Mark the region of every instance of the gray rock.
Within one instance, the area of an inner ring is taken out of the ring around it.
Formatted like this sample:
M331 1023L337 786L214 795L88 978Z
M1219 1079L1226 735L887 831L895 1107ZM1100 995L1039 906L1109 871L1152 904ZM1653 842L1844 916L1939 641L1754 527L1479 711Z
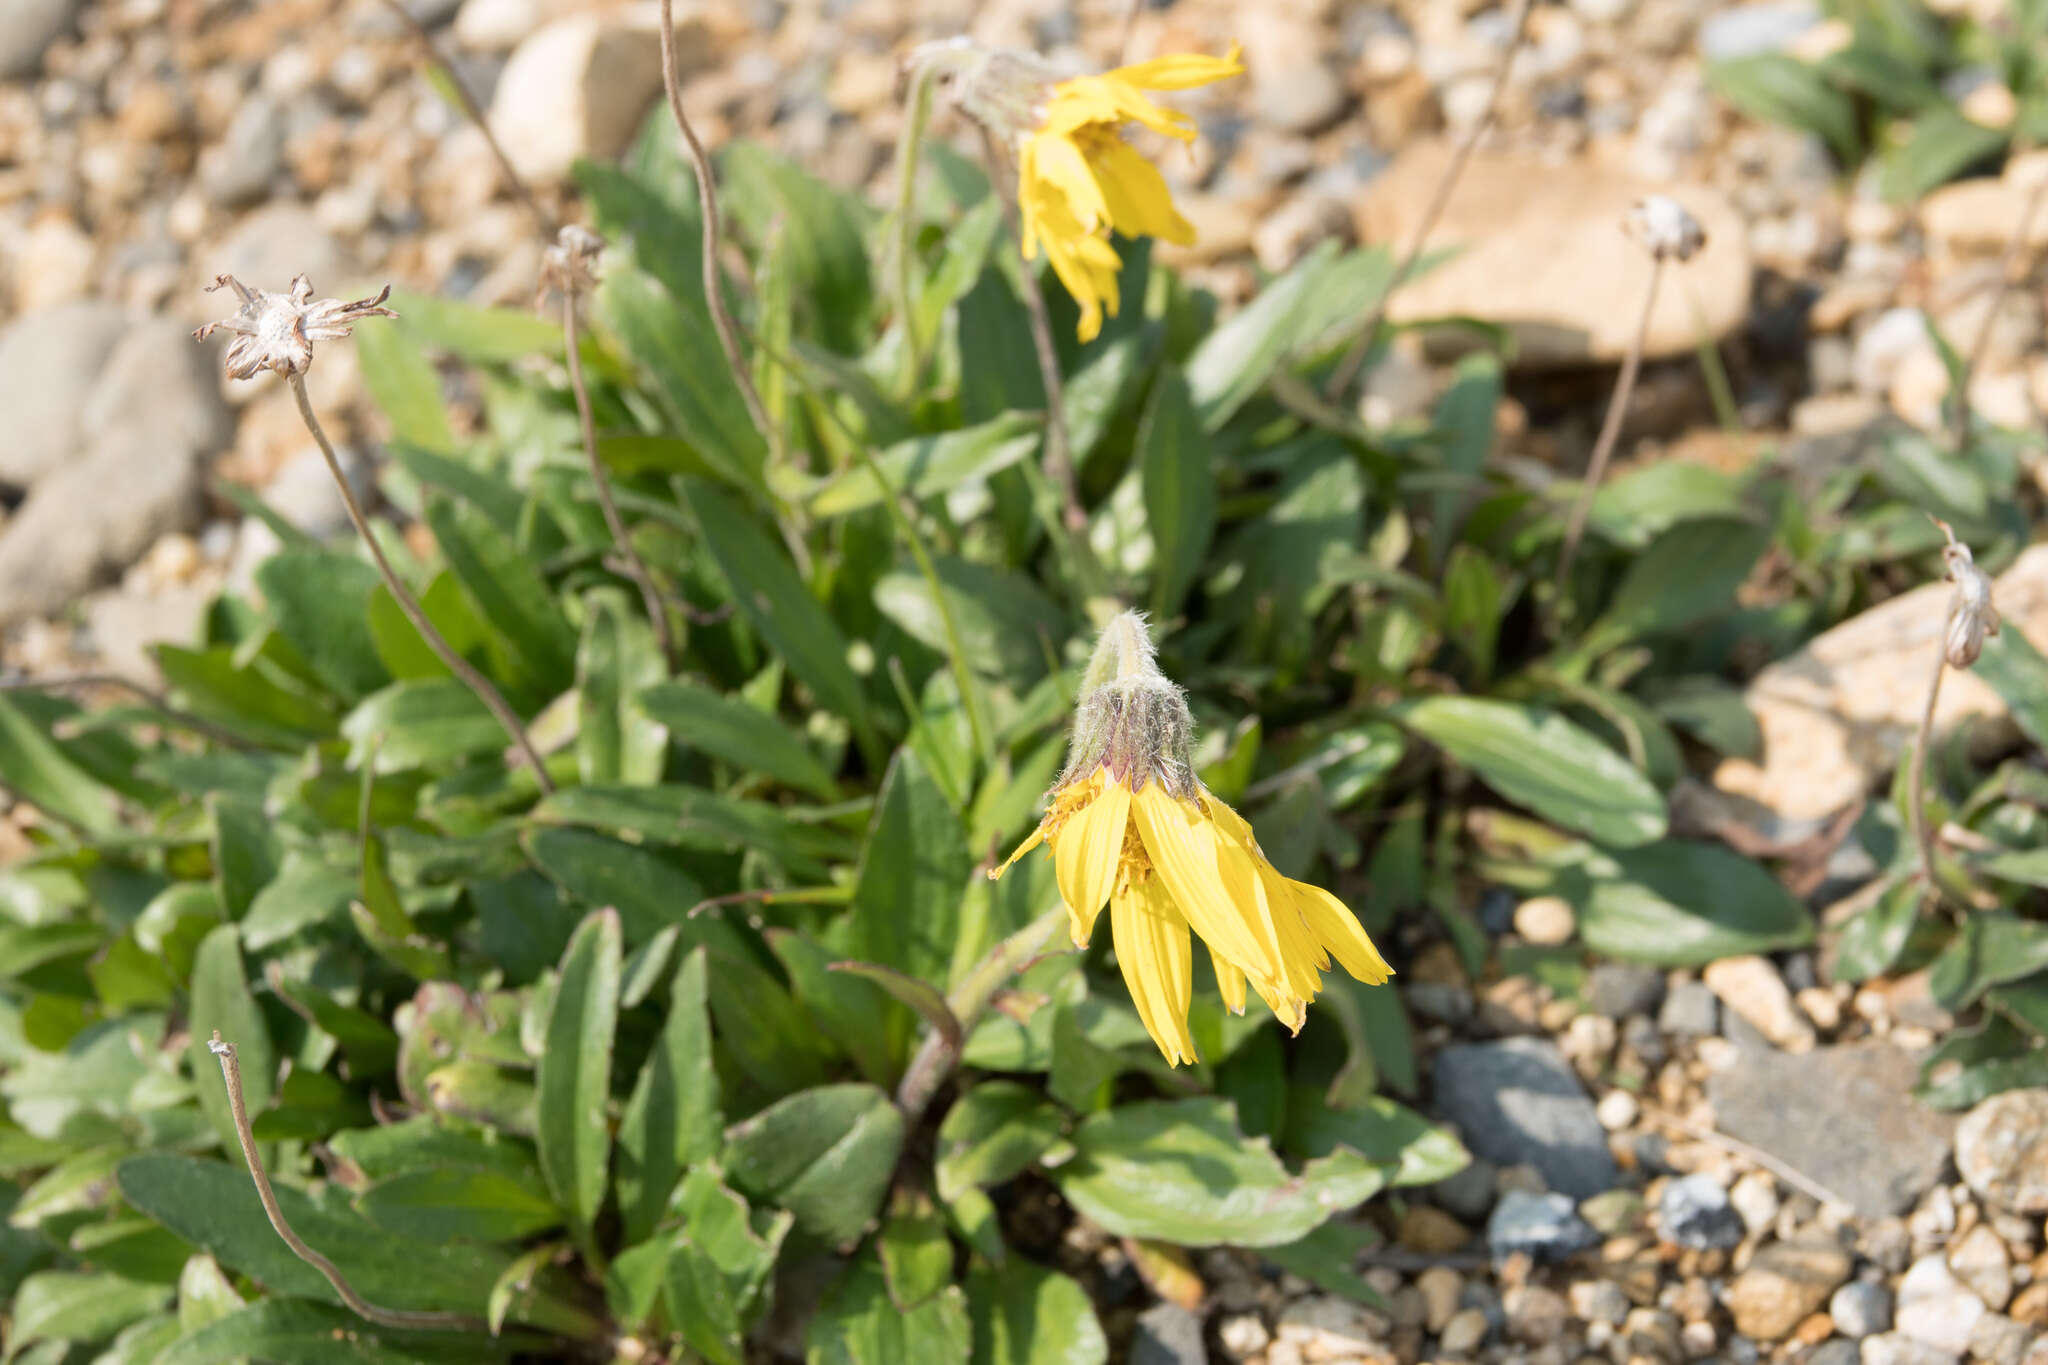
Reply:
M1958 1365L1959 1355L1915 1340L1896 1331L1863 1339L1860 1349L1860 1365Z
M1417 982L1407 986L1404 993L1406 1001L1413 1012L1429 1020L1455 1025L1470 1019L1474 1012L1475 1000L1469 988L1455 983Z
M1139 1315L1128 1359L1131 1365L1207 1365L1208 1358L1203 1338L1202 1321L1197 1315L1176 1304L1161 1302Z
M61 610L94 584L124 569L164 533L197 526L202 508L202 462L194 450L165 440L147 424L130 424L104 434L85 457L70 463L38 484L0 534L0 624Z
M1596 1013L1618 1020L1637 1015L1654 1015L1664 1001L1666 992L1665 973L1660 969L1639 964L1599 963L1590 972L1587 984L1587 1000Z
M200 637L204 616L217 594L214 585L194 582L166 585L144 595L127 593L117 588L94 594L83 602L84 622L97 669L152 686L162 681L153 651L157 644L189 645Z
M1956 1167L1973 1190L2000 1208L2016 1213L2033 1214L2048 1212L2048 1088L2008 1091L1980 1102L1965 1118L1956 1132Z
M1539 1260L1560 1260L1600 1244L1600 1234L1577 1213L1570 1198L1561 1194L1535 1194L1511 1189L1501 1198L1487 1224L1486 1235L1489 1253L1498 1259L1521 1251Z
M1829 1301L1828 1310L1838 1332L1845 1337L1859 1339L1889 1331L1892 1319L1892 1294L1882 1282L1857 1279L1837 1289Z
M1609 1189L1619 1178L1594 1108L1577 1077L1555 1045L1542 1039L1517 1038L1445 1049L1437 1058L1434 1076L1436 1110L1460 1130L1469 1149L1501 1165L1535 1165L1550 1188L1581 1199Z
M157 319L129 328L108 360L80 413L82 434L90 441L127 426L146 426L160 441L211 454L233 443L234 417L222 394L216 347L194 343L187 327L174 319Z
M1855 1342L1838 1339L1832 1339L1821 1344L1805 1357L1802 1365L1860 1365L1860 1352Z
M1484 1218L1495 1202L1497 1169L1493 1163L1481 1157L1473 1157L1469 1163L1456 1174L1431 1187L1437 1203L1462 1221L1472 1223Z
M1973 1329L1986 1312L1986 1304L1953 1273L1943 1253L1935 1251L1913 1262L1898 1286L1894 1323L1898 1334L1957 1356L1967 1351Z
M1698 39L1702 56L1709 60L1726 60L1781 50L1820 22L1823 17L1817 7L1803 0L1774 0L1770 2L1742 5L1709 14L1700 25Z
M242 208L263 200L282 167L286 133L285 121L277 104L261 94L249 96L238 106L220 141L203 152L198 168L200 185L211 203L224 208Z
M1682 984L1670 990L1664 1001L1658 1017L1659 1027L1666 1033L1691 1037L1713 1036L1719 1033L1721 1025L1720 1002L1713 992L1701 982L1693 981Z
M2037 1336L2036 1329L1995 1311L1980 1318L1972 1330L1969 1346L1972 1358L1990 1365L2023 1365L2029 1348L2034 1344Z
M15 320L0 332L0 412L7 413L8 439L0 442L0 482L25 489L75 452L79 438L79 417L86 398L119 337L126 315L118 305L87 300L59 305Z
M1666 1241L1682 1248L1701 1250L1725 1250L1735 1248L1742 1240L1746 1229L1741 1217L1732 1204L1726 1191L1710 1176L1697 1174L1668 1182L1659 1201L1658 1215L1661 1234Z
M1252 81L1252 104L1259 123L1289 133L1311 134L1335 122L1349 105L1349 95L1339 75L1325 59L1325 45L1320 28L1281 6L1253 6L1245 10L1240 28Z
M1903 1211L1940 1176L1947 1162L1954 1119L1923 1107L1913 1098L1921 1057L1886 1043L1820 1048L1799 1056L1770 1052L1743 1052L1739 1066L1708 1076L1708 1095L1722 1132L1762 1148L1873 1217Z
M34 75L41 65L44 53L53 41L70 29L80 5L78 0L8 0L0 6L0 79L16 79Z

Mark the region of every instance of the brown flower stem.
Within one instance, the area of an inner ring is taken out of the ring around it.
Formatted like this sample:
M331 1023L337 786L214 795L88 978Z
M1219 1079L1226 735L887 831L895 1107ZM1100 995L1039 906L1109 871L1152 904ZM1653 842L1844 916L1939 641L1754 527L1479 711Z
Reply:
M1980 324L1970 349L1963 362L1955 392L1951 395L1952 447L1958 455L1967 447L1970 421L1969 385L1985 354L2004 298L2014 281L2017 266L2027 247L2033 221L2048 194L2048 174L2044 174L2031 191L2000 262L1998 277L1986 316Z
M673 0L660 0L660 41L662 72L667 102L691 162L699 193L702 226L702 257L704 292L717 335L752 421L768 444L770 461L780 466L785 456L780 431L773 425L740 345L737 325L724 300L720 277L721 226L719 202L709 157L686 115L681 98L673 22Z
M287 375L303 420L323 454L353 524L370 553L383 582L409 620L443 664L463 682L494 715L523 754L544 794L552 795L556 789L541 757L520 719L496 688L446 641L392 567L344 473L334 449L313 410L302 374L294 372Z
M149 707L171 725L192 731L228 748L245 749L251 747L246 740L202 717L174 706L164 693L116 674L86 673L43 679L31 678L0 680L0 692L25 691L51 691L73 687L105 686L123 689L143 699Z
M591 405L581 363L576 289L571 287L562 289L562 313L568 374L576 402L582 439L593 482L607 526L640 593L659 645L665 667L673 673L677 666L675 646L666 608L649 569L634 545L618 511L600 454Z
M1582 483L1569 515L1555 579L1558 596L1562 597L1590 510L1590 503L1599 486L1616 445L1629 398L1636 381L1665 260L1661 254L1653 256L1650 278L1644 293L1641 310Z
M1514 60L1523 43L1534 0L1523 0L1508 46L1500 58L1483 112L1463 142L1457 147L1420 220L1405 253L1373 307L1360 334L1335 368L1323 389L1324 399L1339 404L1367 361L1393 296L1412 272L1469 159L1491 127Z
M997 944L948 997L948 1004L959 1024L962 1038L969 1038L998 990L1012 976L1040 954L1047 941L1068 916L1064 906L1055 907ZM915 1124L958 1062L963 1047L954 1044L944 1031L931 1029L900 1081L896 1102L910 1124Z
M556 229L553 219L541 206L512 163L490 127L487 117L453 67L442 55L427 28L400 0L384 0L386 7L408 27L424 53L428 63L439 71L447 88L456 100L466 118L481 132L507 186L534 219L542 236L551 237Z
M1928 823L1925 806L1925 776L1938 697L1947 667L1947 637L1957 609L1952 599L1936 638L1934 667L1912 751L1909 778L1908 813L1911 830L1929 886L1938 897L1942 893L1937 874L1935 836Z
M380 1307L359 1294L331 1261L308 1245L290 1225L277 1201L274 1190L255 1143L245 1101L235 1047L214 1030L208 1047L219 1060L240 1148L263 1207L274 1230L299 1259L316 1269L334 1288L348 1308L372 1323L399 1330L444 1330L478 1332L488 1330L485 1322L457 1312L397 1310Z
M1064 388L1048 310L1034 264L1026 259L1020 270L1033 341L1047 401L1046 430L1046 468L1060 494L1066 528L1078 540L1084 538L1088 520L1079 497L1077 477L1064 407ZM1022 246L1021 214L1008 176L1009 161L996 137L985 126L981 126L992 184L1002 203L1011 231Z

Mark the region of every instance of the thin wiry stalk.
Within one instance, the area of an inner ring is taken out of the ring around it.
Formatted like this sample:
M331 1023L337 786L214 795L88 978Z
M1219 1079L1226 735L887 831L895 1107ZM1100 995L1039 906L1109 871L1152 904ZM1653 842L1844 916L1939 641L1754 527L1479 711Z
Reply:
M1522 0L1513 32L1497 68L1482 115L1455 151L1429 202L1404 255L1376 301L1360 334L1336 366L1322 392L1327 401L1340 403L1367 360L1393 296L1411 274L1468 161L1492 125L1515 58L1523 42L1534 0Z
M783 461L783 445L780 433L771 420L741 348L737 325L724 300L718 263L721 252L721 220L718 196L709 158L684 110L681 98L673 22L673 0L660 0L660 43L663 80L668 106L684 143L698 185L702 224L702 254L703 282L707 305L734 379L753 422L768 446L770 461L779 466Z
M1047 941L1068 918L1064 906L1056 906L996 945L949 996L947 1002L960 1025L962 1036L970 1036L999 989L1008 979L1039 955ZM901 1079L896 1103L914 1126L958 1061L960 1050L943 1031L932 1028Z
M115 674L89 673L50 678L32 678L0 680L0 692L23 691L51 691L74 687L107 686L126 690L140 697L168 724L200 734L228 748L245 749L251 746L242 738L204 718L174 706L164 693Z
M1033 262L1024 261L1020 271L1036 354L1047 401L1046 428L1046 468L1061 496L1063 515L1068 531L1078 538L1086 534L1087 520L1080 498L1065 410L1063 381L1049 313ZM1023 238L1020 212L1012 183L1008 159L993 133L981 126L991 180L1004 206L1010 229L1021 245Z
M582 439L596 493L610 532L639 591L656 636L665 667L673 673L677 666L675 645L665 604L649 569L633 543L615 504L607 472L600 457L591 405L581 363L576 289L572 286L562 288L562 314L569 379L576 402Z
M387 1309L370 1302L358 1293L332 1262L305 1242L290 1225L277 1201L271 1182L258 1152L246 1106L235 1047L214 1030L208 1048L219 1059L239 1145L270 1224L297 1257L321 1273L350 1309L369 1322L399 1330L442 1330L478 1332L489 1330L484 1322L462 1313Z
M1624 414L1639 370L1647 333L1666 259L1659 255L1652 257L1652 266L1640 314L1584 478L1570 514L1561 550L1555 582L1561 599L1590 509L1590 503L1600 483L1617 442Z
M411 31L430 65L437 69L468 120L481 132L507 186L534 219L542 237L552 237L556 225L519 174L490 127L487 117L453 67L442 55L427 28L400 0L385 0L385 4Z
M1910 828L1921 857L1922 868L1931 888L1938 897L1940 889L1936 871L1934 834L1928 824L1925 806L1925 774L1938 698L1947 667L1947 645L1949 628L1955 616L1956 604L1952 599L1936 639L1936 658L1912 752L1908 795Z
M287 374L303 421L323 453L354 527L367 547L383 582L409 620L443 664L465 684L492 713L525 757L542 791L552 796L556 788L538 751L520 719L496 688L446 641L389 562L341 466L333 446L313 411L302 373Z
M1951 396L1952 448L1958 455L1967 447L1970 421L1969 385L1985 354L2004 298L2012 284L2018 263L2026 250L2034 219L2048 193L2048 173L2044 173L2030 192L2012 236L2000 261L1998 277L1987 312L1964 359L1955 389Z

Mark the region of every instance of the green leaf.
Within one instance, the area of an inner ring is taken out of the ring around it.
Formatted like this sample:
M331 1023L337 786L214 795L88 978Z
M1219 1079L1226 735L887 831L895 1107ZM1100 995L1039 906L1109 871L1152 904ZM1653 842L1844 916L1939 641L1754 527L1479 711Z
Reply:
M369 1220L390 1233L436 1243L460 1241L491 1242L516 1241L560 1224L563 1215L542 1189L497 1170L445 1167L408 1172L377 1183L357 1197L357 1206Z
M1371 1097L1341 1108L1327 1107L1316 1087L1291 1086L1288 1149L1303 1157L1327 1157L1341 1148L1352 1151L1387 1169L1389 1187L1430 1186L1451 1176L1468 1165L1471 1158L1455 1133L1389 1098Z
M1624 639L1681 632L1710 616L1734 610L1736 589L1745 581L1772 539L1769 527L1749 522L1695 519L1684 522L1663 533L1630 564L1594 631Z
M1336 242L1322 241L1282 276L1270 281L1251 302L1203 338L1185 365L1189 394L1205 430L1216 431L1261 388L1302 336L1302 319L1338 252Z
M604 908L593 913L578 928L565 953L537 1069L540 1110L539 1156L548 1185L574 1225L587 1237L604 1201L611 1141L607 1110L622 958L619 913Z
M287 851L276 876L255 895L240 923L243 942L254 952L282 942L311 925L334 921L345 915L357 882L348 870L335 866L308 850L296 848Z
M1926 890L1915 878L1897 881L1876 900L1840 926L1836 944L1834 978L1855 984L1887 973L1900 959L1910 938Z
M898 1197L896 1210L885 1220L875 1242L883 1264L890 1298L899 1309L909 1312L952 1285L954 1252L943 1221L932 1209L928 1196Z
M1489 352L1478 352L1459 363L1453 383L1438 402L1435 413L1436 424L1426 448L1434 456L1445 483L1431 498L1430 564L1442 565L1468 508L1475 499L1474 481L1483 469L1496 441L1496 415L1505 385L1500 361Z
M1325 1182L1287 1172L1263 1140L1247 1140L1238 1128L1232 1106L1218 1099L1132 1102L1085 1120L1073 1133L1076 1156L1050 1173L1074 1208L1115 1235L1150 1238L1190 1246L1225 1244L1267 1247L1299 1240L1339 1208L1348 1208L1380 1185L1379 1176L1347 1172L1341 1180Z
M91 1342L104 1340L133 1322L166 1306L172 1294L167 1286L139 1283L111 1274L85 1274L62 1271L46 1271L30 1275L22 1281L13 1298L11 1330L8 1335L10 1355L29 1342L46 1339Z
M1879 193L1898 204L1920 199L1972 167L2000 156L2008 145L2011 132L1977 123L1950 105L1936 103L1922 109L1906 126L1909 130L1902 141L1884 148L1879 157Z
M439 375L417 339L400 327L375 323L354 333L353 346L366 388L389 421L396 439L435 453L454 454L459 448L442 401Z
M350 764L360 766L374 762L376 772L395 772L420 766L440 767L459 759L502 751L509 742L504 728L466 685L450 676L398 682L368 697L342 720L341 732L350 742Z
M1938 1005L1957 1013L1974 1003L1991 987L2021 981L2048 966L2048 925L2002 912L1983 912L1964 917L1961 928L1931 966L1928 985Z
M229 919L244 917L258 893L278 874L279 856L271 819L261 802L217 792L206 803L213 827L211 850L215 881L221 905Z
M737 142L728 146L720 157L725 204L757 244L774 237L789 264L794 297L808 306L807 329L840 354L853 355L865 347L871 294L865 227L872 215L863 200L831 186L759 143Z
M579 775L584 784L619 782L642 785L658 781L666 758L667 738L660 725L638 711L636 693L668 675L651 627L627 607L622 593L593 594L577 656L578 740Z
M1047 657L1069 633L1061 612L1029 578L996 567L945 555L934 555L933 565L969 665L986 676L1004 678L1026 687L1045 675ZM908 634L943 655L951 650L932 584L920 574L900 571L884 575L874 586L875 605Z
M693 1170L679 1191L674 1206L683 1223L671 1239L663 1291L675 1325L690 1346L716 1365L738 1365L746 1356L742 1339L746 1325L765 1307L764 1294L792 1220L785 1210L771 1214L750 1212L745 1200L720 1182L714 1165Z
M670 859L655 851L578 829L536 828L529 830L523 843L541 870L588 907L613 907L620 916L626 948L633 950L676 921L703 898L700 887Z
M452 678L453 674L409 620L391 592L380 581L366 606L368 627L379 659L391 677L400 680ZM474 663L485 660L485 628L469 604L453 574L445 571L437 573L418 596L419 607L455 653Z
M823 1297L807 1331L805 1365L968 1365L974 1337L965 1300L958 1286L951 1287L907 1313L899 1311L888 1296L886 1276L875 1254L861 1255Z
M1482 778L1504 796L1525 805L1547 819L1616 847L1634 847L1663 838L1667 825L1663 797L1640 771L1585 731L1552 712L1534 706L1482 698L1439 696L1406 702L1393 708L1396 718Z
M181 1271L178 1282L178 1324L183 1332L192 1333L239 1311L247 1305L212 1256L198 1252L189 1257Z
M988 422L910 439L891 446L875 455L875 461L895 491L921 503L968 482L979 482L1037 452L1041 438L1038 419L1027 413L1012 412ZM878 505L885 494L872 469L862 462L822 482L805 497L811 514L819 519L843 516Z
M885 1087L895 1083L907 1059L915 1019L906 1008L892 1000L875 981L832 969L838 964L824 945L802 932L770 927L764 933L790 981L792 991L814 1026L854 1060L863 1078Z
M1854 106L1848 96L1831 85L1818 67L1783 53L1770 52L1707 64L1708 83L1738 108L1765 121L1788 124L1824 138L1840 163L1852 167L1860 157L1861 143Z
M800 1227L834 1245L853 1241L876 1216L904 1139L903 1115L879 1088L861 1083L815 1087L785 1098L728 1132L725 1160L736 1188L788 1208Z
M12 791L41 810L88 833L104 836L114 833L119 824L114 795L83 769L48 732L34 722L14 699L0 695L0 770Z
M518 1343L474 1334L399 1331L370 1324L346 1309L290 1299L265 1299L180 1339L176 1345L156 1358L155 1365L217 1365L221 1362L250 1358L304 1365L457 1365L463 1362L504 1360Z
M1613 851L1588 850L1558 876L1552 888L1575 906L1581 938L1595 953L1668 966L1699 965L1720 958L1802 946L1813 940L1812 916L1767 869L1720 844L1666 840L1644 848Z
M2017 627L2009 625L1987 640L1973 671L1993 688L2010 708L2013 719L2037 748L2048 748L2048 662Z
M503 667L507 684L534 697L552 697L572 681L577 640L548 586L527 556L475 506L441 497L429 497L423 514L445 558L478 616L495 631L488 638Z
M976 1365L1101 1365L1108 1360L1108 1343L1087 1292L1071 1277L1012 1255L999 1265L973 1270L967 1281Z
M776 716L740 698L724 696L694 683L677 681L658 684L642 690L636 701L648 716L668 729L673 742L718 758L742 773L761 773L830 802L840 798L838 784L808 744Z
M394 292L388 304L400 315L399 327L429 346L452 352L465 360L480 363L508 363L524 361L537 354L558 357L564 349L561 325L526 308L482 307L450 298L401 290Z
M1285 1271L1298 1275L1325 1291L1387 1314L1389 1305L1353 1269L1361 1252L1379 1243L1378 1235L1369 1224L1333 1218L1294 1243L1261 1248L1261 1258Z
M1714 518L1740 520L1749 514L1739 479L1705 465L1686 461L1660 461L1607 480L1594 493L1588 513L1588 526L1608 542L1633 550L1645 549L1666 530L1685 521Z
M240 1155L235 1129L218 1060L208 1048L214 1030L236 1049L246 1106L252 1115L261 1114L273 1097L277 1060L267 1025L246 981L236 926L223 924L208 932L195 955L191 984L190 1023L187 1059L203 1112L209 1117L225 1148Z
M619 1201L627 1242L643 1239L660 1219L681 1173L716 1153L722 1140L721 1095L712 1062L711 1022L708 1011L707 954L701 946L684 957L676 972L663 1031L647 1058L625 1110L619 1131Z
M730 585L737 610L826 708L850 719L858 735L867 725L866 697L847 660L848 643L835 622L802 582L786 556L727 495L700 481L685 480L682 485L706 545Z
M1186 377L1177 368L1162 371L1141 421L1136 440L1136 458L1142 482L1147 523L1153 539L1154 555L1151 607L1155 619L1169 620L1199 575L1218 521L1212 447L1196 410Z
M324 550L284 550L258 565L255 577L279 634L299 653L322 683L346 701L356 701L392 680L378 657L368 623L366 603L380 581L374 567L352 556Z
M752 422L701 299L673 295L651 276L634 268L609 269L599 289L599 324L609 322L627 354L650 379L668 421L729 484L752 491L764 492L761 472L767 447Z
M863 851L853 899L853 958L889 965L943 989L947 988L973 856L953 804L913 753L899 750L883 780Z
M985 1080L971 1087L952 1104L939 1128L935 1172L938 1197L950 1203L968 1188L1000 1185L1017 1175L1063 1139L1063 1122L1059 1108L1046 1100L1036 1088L1005 1080Z

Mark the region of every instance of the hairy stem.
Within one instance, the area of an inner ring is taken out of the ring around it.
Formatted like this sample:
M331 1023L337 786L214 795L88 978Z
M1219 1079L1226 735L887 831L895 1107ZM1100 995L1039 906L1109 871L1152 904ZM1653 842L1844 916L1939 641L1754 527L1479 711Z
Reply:
M1969 385L1987 350L2005 295L2013 284L2017 266L2027 247L2033 221L2048 193L2048 174L2044 174L2030 192L2000 263L1998 277L1985 318L1981 322L1965 359L1954 391L1951 395L1952 448L1958 455L1967 447L1970 422Z
M550 214L545 211L517 171L490 126L487 117L453 67L442 55L427 28L400 0L385 0L385 6L410 29L430 65L439 71L448 90L457 101L465 117L481 132L507 186L534 219L542 237L552 237L556 226Z
M1087 519L1080 498L1064 402L1064 386L1049 313L1033 262L1026 260L1020 270L1033 341L1047 401L1046 430L1046 469L1060 495L1066 529L1078 539L1085 534ZM1010 229L1021 246L1023 239L1020 212L1011 181L1008 158L993 134L984 125L981 129L991 179L1005 209Z
M372 1323L399 1330L448 1330L478 1332L488 1330L485 1322L457 1312L397 1310L380 1307L359 1294L331 1261L308 1245L292 1228L279 1205L256 1145L246 1106L235 1047L214 1030L208 1048L219 1060L240 1148L266 1214L274 1230L299 1259L316 1269L334 1288L348 1308Z
M520 719L491 682L478 672L437 630L414 595L392 568L341 466L333 446L316 417L301 373L287 375L303 420L323 454L354 527L367 547L383 582L408 619L444 665L472 691L500 723L525 758L543 792L552 795L555 789L541 756Z
M667 610L649 569L633 543L617 509L607 473L600 457L591 405L581 363L576 291L572 286L562 290L562 312L568 372L577 407L582 440L597 496L610 532L639 591L657 639L665 667L673 674L677 666L675 647Z
M1555 580L1559 597L1564 592L1594 496L1615 448L1628 402L1638 374L1647 333L1665 263L1662 254L1654 257L1638 320L1583 480L1568 519Z
M1052 934L1068 917L1063 905L1050 910L996 945L951 994L947 1002L960 1025L962 1038L969 1037L1001 985L1039 954ZM958 1062L961 1050L939 1029L931 1029L901 1080L896 1103L913 1126Z
M1412 272L1471 155L1492 125L1515 58L1524 41L1528 20L1535 0L1523 0L1508 45L1501 57L1482 114L1455 151L1422 216L1407 249L1373 307L1360 334L1336 366L1323 390L1324 399L1339 404L1364 366L1384 320L1392 297Z
M660 40L662 73L668 106L684 143L698 186L702 224L702 261L704 289L713 324L734 379L753 422L768 446L770 460L778 466L784 461L780 431L773 425L741 348L737 324L728 309L722 291L718 261L721 254L721 219L717 190L708 155L684 111L681 98L673 21L673 0L660 0Z

